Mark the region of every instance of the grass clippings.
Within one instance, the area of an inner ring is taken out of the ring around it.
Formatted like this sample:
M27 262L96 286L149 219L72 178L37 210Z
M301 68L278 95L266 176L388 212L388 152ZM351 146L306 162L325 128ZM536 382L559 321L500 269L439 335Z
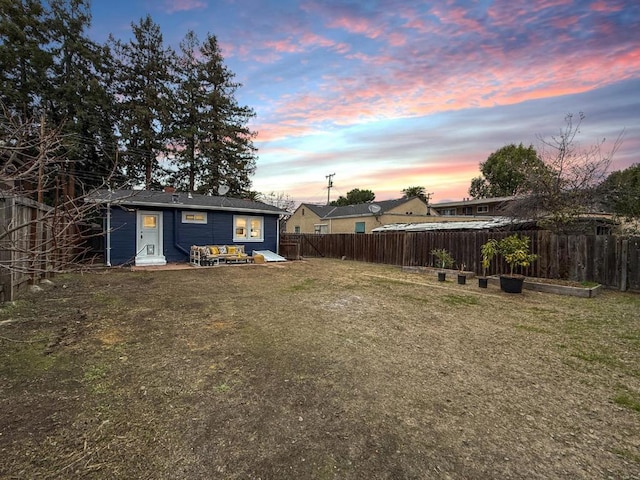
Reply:
M185 479L469 479L503 478L631 479L640 477L640 296L605 290L598 298L576 298L526 291L520 295L503 294L498 288L437 282L435 277L404 272L394 267L325 259L278 264L227 266L177 271L129 272L113 270L102 273L56 277L54 286L0 311L0 478Z

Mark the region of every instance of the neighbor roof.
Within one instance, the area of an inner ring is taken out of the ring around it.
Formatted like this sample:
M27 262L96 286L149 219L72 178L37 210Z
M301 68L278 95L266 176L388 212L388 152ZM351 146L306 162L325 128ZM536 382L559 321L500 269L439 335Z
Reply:
M390 210L411 200L416 197L411 198L405 198L372 202L352 205L342 206L303 204L306 208L308 208L321 218L325 219L364 216L369 216L373 214L369 208L374 204L380 207L380 211L375 214L380 215Z
M480 205L505 202L513 200L517 198L516 196L507 196L503 197L494 197L474 199L467 199L456 201L450 201L431 204L431 207L436 209L457 206L476 205Z
M402 223L388 224L372 229L372 233L397 232L437 231L448 230L484 230L503 229L507 228L514 229L522 229L524 226L531 227L535 226L535 222L527 220L520 220L507 217L492 217L485 220L460 221L444 222L412 223L400 224Z
M113 191L101 190L95 192L88 197L86 201L93 203L110 203L114 205L145 206L168 208L235 211L272 214L286 214L289 213L266 203L222 196L212 196L182 192L173 193L161 191L137 190L119 190Z

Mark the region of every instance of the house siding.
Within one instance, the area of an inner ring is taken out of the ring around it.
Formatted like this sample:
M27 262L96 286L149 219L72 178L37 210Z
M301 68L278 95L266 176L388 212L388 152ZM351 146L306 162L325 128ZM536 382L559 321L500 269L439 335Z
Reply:
M136 252L136 211L129 211L118 208L111 208L111 265L119 265L133 262Z
M328 223L328 221L321 220L320 217L313 212L305 205L301 205L291 216L286 223L286 231L289 233L294 233L296 226L300 227L300 232L305 233L314 233L315 225L321 223Z
M195 245L229 245L234 244L245 245L245 251L250 254L255 250L268 250L277 251L278 239L278 215L273 215L257 213L244 213L212 211L207 211L207 224L182 223L182 211L203 211L194 209L157 209L143 207L139 209L147 211L158 211L163 213L163 254L168 262L184 262L188 261L190 246ZM129 212L119 208L112 208L111 219L111 265L119 265L133 263L136 254L135 250L137 234L136 221L136 211ZM236 214L263 218L264 242L233 242L234 218Z

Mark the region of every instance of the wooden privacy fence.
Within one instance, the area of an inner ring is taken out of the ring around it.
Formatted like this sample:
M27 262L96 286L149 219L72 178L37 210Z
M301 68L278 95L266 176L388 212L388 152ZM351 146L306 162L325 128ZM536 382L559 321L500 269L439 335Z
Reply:
M22 197L7 194L0 197L0 301L13 300L20 288L41 278L48 276L65 264L73 257L75 240L78 236L78 228L70 219L58 214L50 207Z
M302 257L315 257L346 258L361 261L402 266L434 266L434 259L430 252L438 247L448 250L456 261L456 269L461 267L482 274L480 247L491 238L500 239L513 234L513 232L475 232L412 232L373 234L284 234L281 239L284 244L296 244ZM640 290L640 237L628 237L592 235L557 235L547 231L536 230L517 232L531 238L531 251L540 257L521 274L535 277L597 282L613 288ZM494 259L487 274L507 273L507 265ZM281 248L281 254L287 256L288 252Z

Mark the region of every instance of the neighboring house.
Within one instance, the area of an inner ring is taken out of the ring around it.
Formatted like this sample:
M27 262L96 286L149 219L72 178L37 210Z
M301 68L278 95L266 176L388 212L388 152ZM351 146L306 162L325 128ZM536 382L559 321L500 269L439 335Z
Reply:
M476 199L464 199L461 201L454 201L432 204L431 207L439 216L500 216L506 213L505 207L517 197L510 196L508 197L500 197Z
M163 265L169 262L188 262L191 245L245 245L245 251L250 254L255 250L265 250L278 251L279 231L279 216L287 213L276 207L260 202L217 196L209 196L179 192L157 191L118 190L113 192L101 191L90 196L86 201L102 205L105 237L105 264L110 265L134 264L139 265Z
M321 234L336 233L369 233L375 228L390 223L396 223L423 222L429 219L431 212L426 202L417 197L413 197L344 206L316 205L304 203L299 206L287 221L286 233L317 233Z

